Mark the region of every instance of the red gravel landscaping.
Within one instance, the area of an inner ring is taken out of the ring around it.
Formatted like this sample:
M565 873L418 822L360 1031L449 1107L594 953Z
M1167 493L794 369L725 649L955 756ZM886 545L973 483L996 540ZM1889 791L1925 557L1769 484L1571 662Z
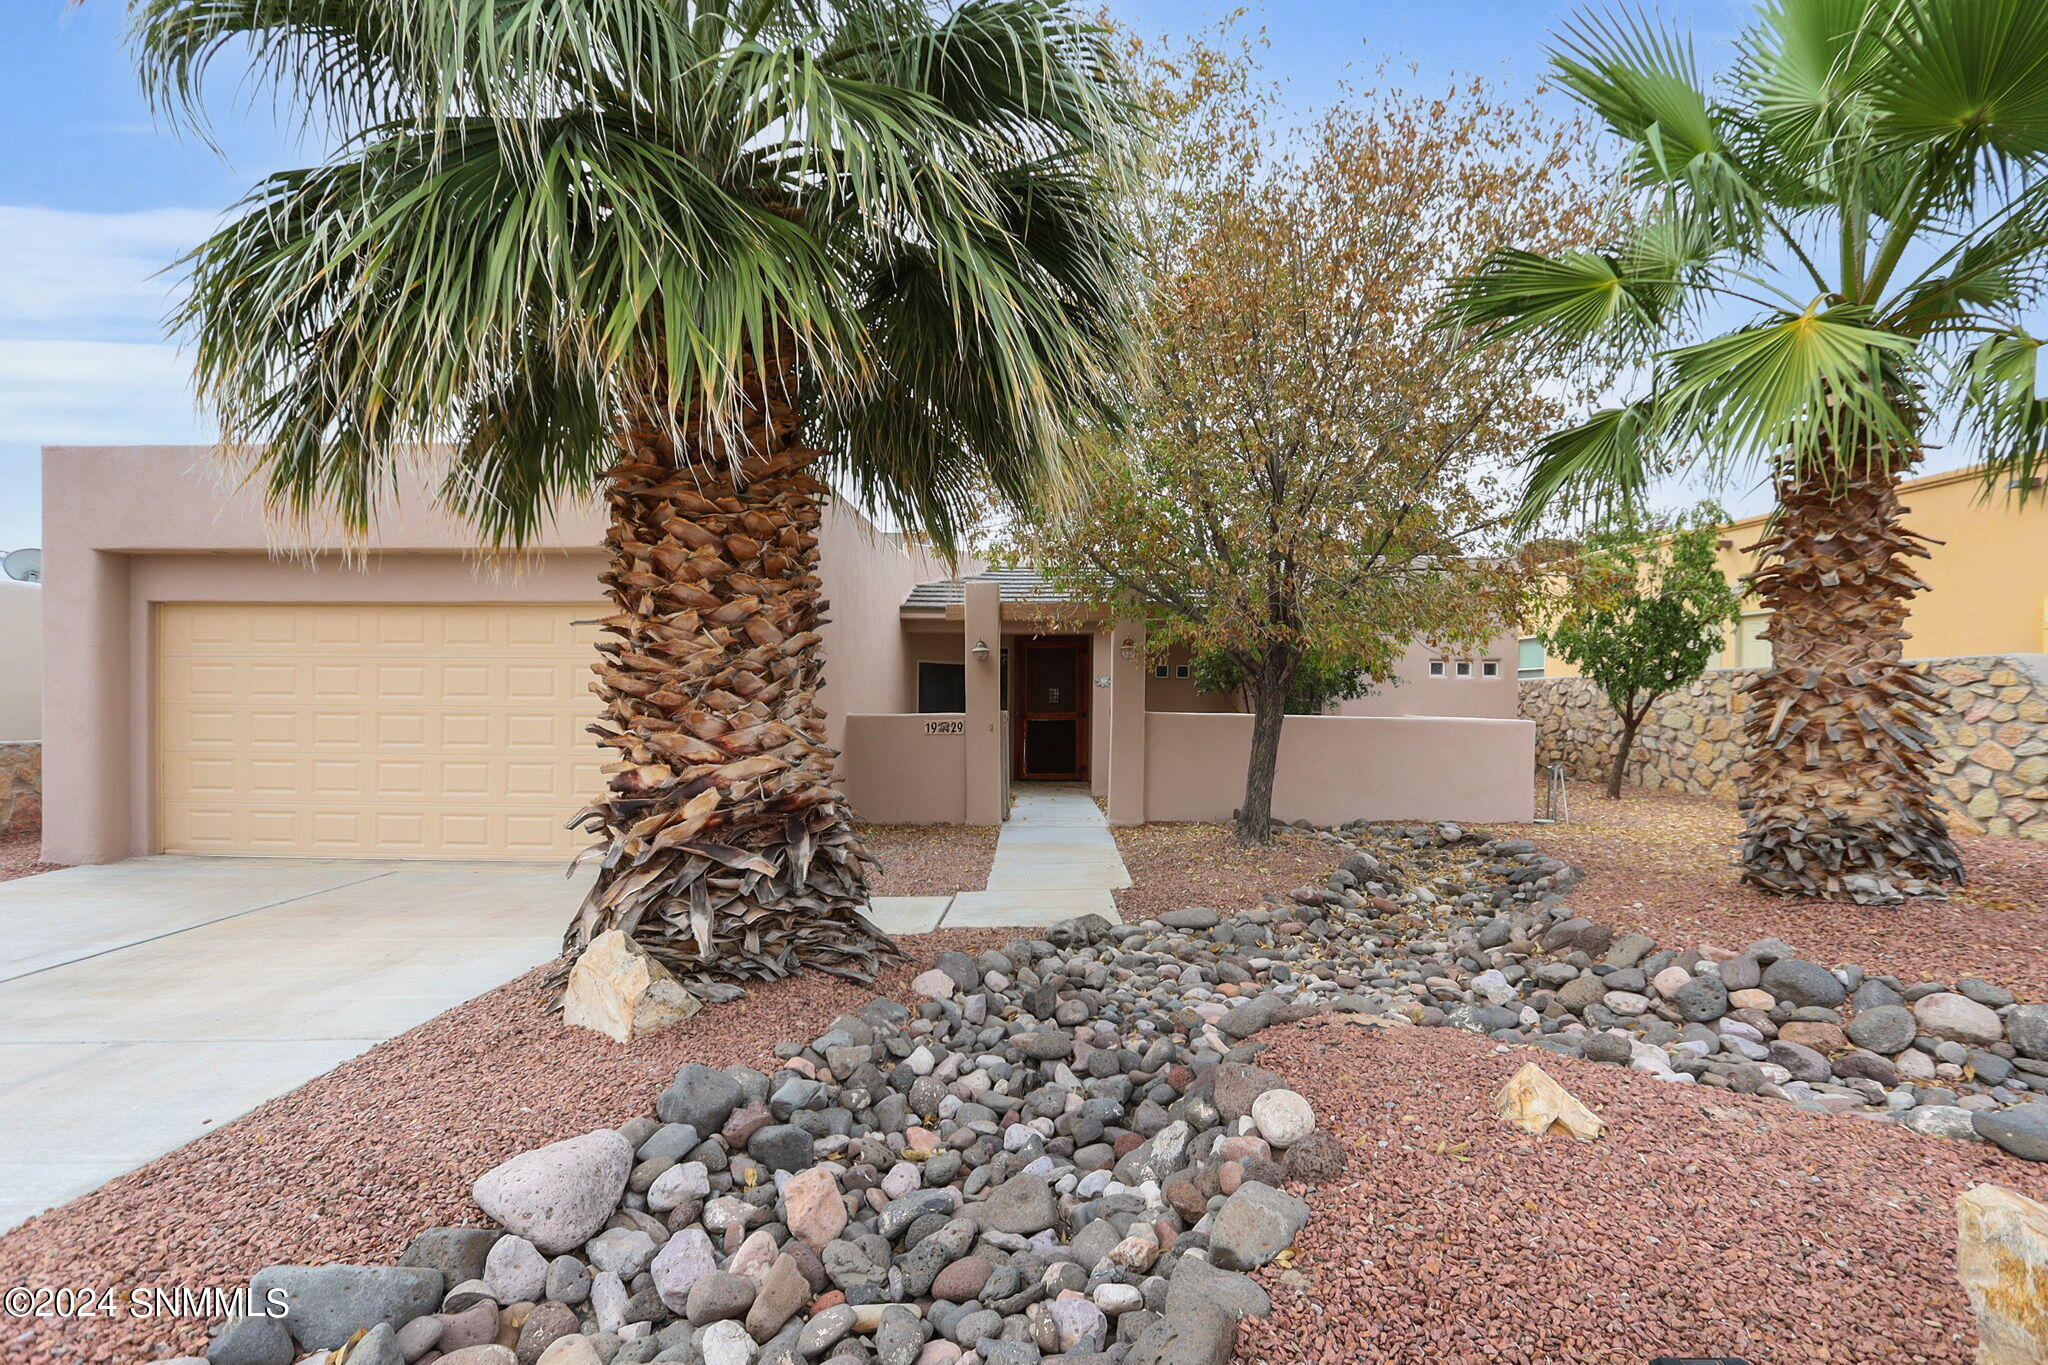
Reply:
M63 865L40 861L40 846L41 836L39 832L0 832L0 882L57 869Z
M468 1192L476 1175L519 1152L643 1113L684 1062L774 1068L773 1044L817 1035L833 1016L871 1000L874 991L817 973L755 988L738 1003L707 1007L690 1024L626 1048L586 1030L569 1028L540 1007L541 968L391 1040L238 1120L0 1237L0 1285L235 1288L264 1265L281 1262L393 1262L415 1233L428 1226L483 1221ZM105 1319L58 1324L0 1322L0 1360L9 1365L129 1364L202 1349L204 1322ZM928 935L909 942L913 960L886 973L884 988L903 996L909 977L947 947L979 952L1015 935L985 931Z
M2025 999L2048 1000L2048 843L1964 834L1958 836L1970 883L1947 899L1894 908L1788 901L1740 885L1734 859L1741 822L1732 802L1630 787L1620 801L1610 801L1592 784L1572 784L1570 825L1497 827L1488 832L1519 834L1585 871L1585 878L1568 898L1574 908L1621 931L1642 931L1675 948L1707 943L1736 949L1765 936L1783 937L1805 956L1829 965L1857 963L1873 973L1949 983L1972 975L2008 987Z
M1203 824L1154 824L1114 828L1113 833L1134 885L1114 893L1121 917L1130 923L1189 905L1205 905L1227 914L1254 907L1266 896L1282 897L1303 884L1321 885L1343 854L1327 842L1282 832L1268 848L1247 848L1238 844L1227 826Z
M1449 1029L1373 1030L1322 1018L1259 1036L1275 1043L1258 1061L1291 1078L1352 1154L1343 1177L1308 1194L1313 1211L1293 1268L1260 1272L1275 1302L1273 1317L1245 1322L1239 1358L1268 1365L1640 1365L1658 1355L1738 1355L1754 1365L1873 1365L1877 1362L1971 1362L1973 1321L1954 1274L1954 1199L1975 1183L1994 1182L2048 1200L2048 1170L1983 1145L1922 1136L1864 1120L1811 1117L1779 1102L1657 1081L1624 1069L1557 1057ZM1492 1116L1492 1099L1511 1074L1532 1058L1607 1121L1607 1136L1592 1143L1524 1134Z
M870 880L870 893L879 896L948 895L965 890L980 890L986 886L998 835L993 827L885 825L860 825L857 832L870 853L882 863L881 873Z

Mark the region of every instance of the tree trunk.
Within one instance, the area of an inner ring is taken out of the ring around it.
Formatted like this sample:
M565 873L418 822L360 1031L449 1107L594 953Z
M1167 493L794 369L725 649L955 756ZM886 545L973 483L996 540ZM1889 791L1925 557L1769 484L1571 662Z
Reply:
M1286 705L1291 679L1269 669L1247 675L1245 690L1253 715L1253 729L1243 796L1235 821L1235 833L1238 843L1251 847L1271 844L1271 808L1281 734L1286 715Z
M564 941L571 954L608 928L623 930L699 994L730 995L730 980L773 978L806 966L865 981L895 946L864 917L868 856L851 828L816 699L824 660L818 632L826 607L815 570L824 487L805 471L819 453L797 445L796 370L791 348L752 367L746 389L757 398L738 433L694 421L633 420L621 437L625 456L606 476L611 563L602 578L617 611L606 619L594 686L605 707L592 732L616 754L605 795L573 822L600 837L601 871Z
M1903 528L1896 490L1899 466L1873 456L1849 475L1780 482L1778 516L1760 544L1762 566L1750 582L1772 614L1766 632L1774 659L1748 686L1742 854L1745 881L1781 894L1885 904L1928 889L1925 883L1962 882L1962 864L1938 810L1930 775L1932 742L1923 720L1941 709L1928 680L1900 663L1910 599L1924 588L1905 560L1928 555L1920 539Z
M1620 709L1622 727L1617 750L1608 778L1606 794L1609 799L1619 799L1638 730L1647 710L1647 702L1641 711L1627 706Z

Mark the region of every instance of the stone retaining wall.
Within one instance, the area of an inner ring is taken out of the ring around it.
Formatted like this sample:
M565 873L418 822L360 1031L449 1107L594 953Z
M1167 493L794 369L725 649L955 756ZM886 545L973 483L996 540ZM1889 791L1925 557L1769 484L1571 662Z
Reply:
M0 742L0 833L35 832L41 830L41 756L39 742Z
M1931 725L1937 742L1939 780L1958 822L1983 832L2048 841L2048 655L2006 655L1927 660L1914 665L1933 676L1945 691L1949 710ZM1741 716L1745 706L1744 686L1754 670L1714 670L1690 687L1663 699L1641 728L1628 780L1644 786L1733 798L1742 754ZM1573 778L1605 780L1620 728L1598 687L1585 678L1527 679L1520 684L1521 714L1536 723L1538 768L1560 763Z

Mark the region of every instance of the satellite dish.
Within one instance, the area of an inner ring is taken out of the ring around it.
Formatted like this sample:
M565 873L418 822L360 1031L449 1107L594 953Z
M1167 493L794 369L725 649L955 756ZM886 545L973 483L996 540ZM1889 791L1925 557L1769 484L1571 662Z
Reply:
M41 579L41 553L39 548L24 548L7 553L0 561L0 569L10 579L38 584Z

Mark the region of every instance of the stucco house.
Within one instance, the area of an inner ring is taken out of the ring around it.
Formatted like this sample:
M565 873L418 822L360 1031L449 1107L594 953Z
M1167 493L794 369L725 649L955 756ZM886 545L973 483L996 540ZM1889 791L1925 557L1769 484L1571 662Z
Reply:
M285 556L253 493L228 486L205 447L49 447L44 454L44 856L60 862L103 862L151 852L333 857L566 858L584 842L562 824L600 784L597 751L582 730L597 708L589 689L602 527L596 508L565 511L545 543L511 564L479 563L464 529L435 510L421 487L403 491L352 561L341 538L310 533ZM820 553L831 609L823 702L849 794L861 818L879 822L1000 822L1011 782L1084 782L1105 799L1112 822L1227 819L1240 791L1251 721L1229 698L1198 693L1183 659L1149 660L1142 622L1089 618L1028 572L952 574L942 561L841 504L825 518ZM1513 636L1478 657L1451 659L1411 650L1396 684L1329 714L1287 721L1275 805L1281 818L1512 820L1530 815L1533 727L1517 718Z

